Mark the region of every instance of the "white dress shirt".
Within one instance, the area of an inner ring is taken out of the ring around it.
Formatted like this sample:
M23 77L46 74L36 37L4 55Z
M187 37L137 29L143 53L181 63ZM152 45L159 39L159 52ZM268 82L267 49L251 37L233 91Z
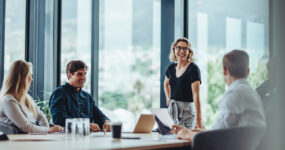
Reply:
M246 79L240 79L233 82L226 91L222 99L220 100L218 108L219 109L219 113L212 127L213 130L218 129L223 129L235 127L253 126L258 127L266 127L266 121L263 106L261 100L259 96L256 92L250 85Z

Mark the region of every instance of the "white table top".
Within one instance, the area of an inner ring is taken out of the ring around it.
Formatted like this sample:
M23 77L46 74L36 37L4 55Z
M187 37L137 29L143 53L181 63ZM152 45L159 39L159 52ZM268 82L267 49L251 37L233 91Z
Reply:
M173 137L168 138L166 137L162 137L157 133L138 134L128 133L123 133L122 136L125 137L139 137L142 139L125 139L115 140L111 137L111 133L108 133L105 135L101 132L97 133L93 133L88 137L72 137L71 135L59 134L34 135L25 134L23 135L8 135L10 141L0 141L0 149L7 150L17 149L22 150L44 150L49 149L56 150L54 149L68 150L73 149L86 150L86 149L90 150L95 149L93 150L100 149L134 149L138 150L145 149L172 148L177 147L190 146L192 144L188 141L183 140L179 140Z

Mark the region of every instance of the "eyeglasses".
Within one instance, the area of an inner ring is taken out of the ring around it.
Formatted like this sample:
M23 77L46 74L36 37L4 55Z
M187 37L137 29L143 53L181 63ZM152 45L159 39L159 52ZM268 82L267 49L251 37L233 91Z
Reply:
M175 46L176 50L180 50L179 51L183 50L185 52L189 50L189 48L187 47L176 46L176 48Z

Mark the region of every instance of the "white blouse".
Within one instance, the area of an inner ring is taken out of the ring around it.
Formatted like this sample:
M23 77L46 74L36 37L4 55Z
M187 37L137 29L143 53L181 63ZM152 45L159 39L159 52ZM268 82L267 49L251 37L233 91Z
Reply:
M16 126L23 131L29 133L38 133L42 132L47 133L49 129L49 125L46 117L43 113L43 112L39 110L37 106L36 107L34 103L34 107L36 108L37 114L37 118L35 118L32 112L28 110L28 109L25 105L21 104L11 95L4 95L1 101L2 101L0 109L0 120L11 125L15 125ZM36 125L37 120L40 126Z

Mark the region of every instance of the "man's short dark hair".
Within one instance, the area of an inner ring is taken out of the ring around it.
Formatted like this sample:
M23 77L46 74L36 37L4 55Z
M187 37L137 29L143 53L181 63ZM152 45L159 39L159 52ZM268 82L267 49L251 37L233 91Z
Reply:
M232 50L232 51L224 55L223 60L223 66L228 69L231 75L236 78L246 78L248 74L249 64L249 58L248 54L244 51L240 50Z
M66 73L68 77L68 73L71 73L73 76L74 72L75 72L81 69L85 69L87 70L88 68L84 62L80 60L73 60L69 62L66 67Z

